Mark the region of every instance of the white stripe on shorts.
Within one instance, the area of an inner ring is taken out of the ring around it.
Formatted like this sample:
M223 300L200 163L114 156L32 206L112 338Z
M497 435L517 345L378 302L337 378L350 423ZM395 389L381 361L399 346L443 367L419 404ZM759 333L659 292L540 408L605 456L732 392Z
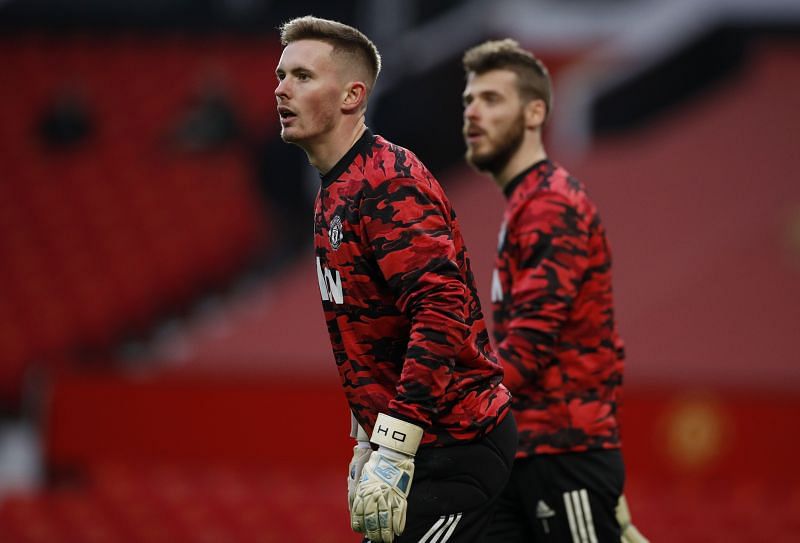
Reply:
M437 521L419 541L419 543L445 543L449 540L462 517L462 513L457 513L459 514L445 516L441 516Z
M586 525L590 543L598 543L594 527L590 504L588 498L588 493L586 489L581 489L579 493L582 503Z
M564 493L563 496L573 543L598 543L595 530L593 524L593 519L586 489L578 490Z
M461 519L462 517L462 513L458 513L440 543L445 543L449 540Z

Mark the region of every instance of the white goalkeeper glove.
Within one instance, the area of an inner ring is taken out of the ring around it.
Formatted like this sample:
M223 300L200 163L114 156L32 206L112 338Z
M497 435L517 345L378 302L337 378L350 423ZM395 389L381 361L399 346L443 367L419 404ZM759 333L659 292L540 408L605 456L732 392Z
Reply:
M414 473L414 456L423 436L423 430L418 426L384 414L379 414L370 440L379 446L378 450L372 453L362 471L362 477L357 487L351 511L351 524L354 531L364 533L369 540L376 543L390 543L404 531L408 497Z
M358 441L353 450L353 456L350 462L348 469L347 490L348 488L348 508L352 513L352 507L356 489L361 478L363 467L368 460L372 451L368 436L365 431L359 424L351 412L351 431L350 436Z
M649 540L644 537L632 523L631 515L627 503L625 496L621 494L616 509L616 517L621 529L621 543L649 543Z

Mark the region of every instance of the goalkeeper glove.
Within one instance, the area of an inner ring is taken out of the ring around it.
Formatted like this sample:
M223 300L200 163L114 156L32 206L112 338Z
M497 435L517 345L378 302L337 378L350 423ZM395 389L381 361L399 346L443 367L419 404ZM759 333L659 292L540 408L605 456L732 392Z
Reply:
M348 494L348 508L351 512L356 489L361 478L363 467L368 460L372 451L369 441L369 437L351 413L351 431L350 436L358 441L353 450L353 456L349 464L347 484Z
M423 430L418 426L384 414L379 414L372 435L371 441L379 446L378 450L372 453L362 472L362 477L357 487L351 512L351 524L354 531L364 533L368 539L374 542L390 543L404 531L408 497L414 473L414 456L423 436Z
M644 537L632 523L631 515L627 503L625 496L621 494L616 509L616 517L621 529L621 543L649 543L649 540Z

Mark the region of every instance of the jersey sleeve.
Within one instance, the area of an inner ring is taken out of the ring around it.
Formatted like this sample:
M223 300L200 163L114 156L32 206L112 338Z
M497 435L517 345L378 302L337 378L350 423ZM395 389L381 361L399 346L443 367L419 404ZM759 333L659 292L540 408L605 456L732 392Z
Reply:
M361 214L368 243L383 277L396 298L396 307L407 316L410 324L409 339L395 398L388 404L392 414L425 427L429 426L449 384L457 355L468 339L469 328L466 322L467 288L457 263L457 248L454 242L451 214L437 186L425 179L408 178L386 181L362 201Z
M508 234L513 258L510 314L506 335L496 349L505 371L504 384L513 392L525 383L537 383L542 370L550 360L561 329L567 319L588 264L588 230L578 211L565 196L551 192L540 192L533 196L523 207Z

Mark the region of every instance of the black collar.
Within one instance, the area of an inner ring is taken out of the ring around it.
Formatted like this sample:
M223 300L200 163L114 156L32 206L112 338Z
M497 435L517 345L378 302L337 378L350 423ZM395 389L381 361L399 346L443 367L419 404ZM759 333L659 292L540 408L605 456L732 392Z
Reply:
M546 158L537 162L525 169L511 180L503 189L504 194L507 199L510 199L514 191L531 172L545 164L549 164L551 162Z
M375 137L369 129L367 128L357 141L333 167L326 174L320 174L322 186L327 187L346 171L359 153L367 151L371 147L374 142Z

